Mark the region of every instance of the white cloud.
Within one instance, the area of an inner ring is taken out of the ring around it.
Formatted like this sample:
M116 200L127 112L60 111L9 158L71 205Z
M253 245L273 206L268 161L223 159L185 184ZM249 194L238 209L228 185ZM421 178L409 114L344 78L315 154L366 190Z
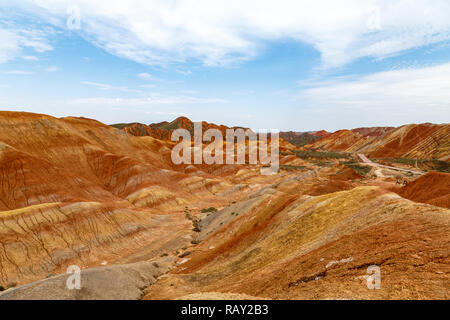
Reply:
M0 63L3 63L13 59L20 54L21 49L20 44L20 40L17 35L12 32L5 30L0 29Z
M194 59L208 65L223 65L249 59L260 53L264 45L269 41L290 39L310 44L320 51L325 68L340 66L361 57L384 58L415 47L450 40L450 2L446 0L349 0L345 1L325 0L308 1L288 0L230 0L226 1L200 0L156 1L136 0L122 1L100 0L75 0L70 3L79 5L81 14L81 33L89 40L113 54L139 62L153 65L184 62ZM49 22L59 21L59 26L65 26L67 4L58 0L44 0L26 1L18 1L31 12L47 18Z
M140 85L139 87L146 88L153 88L157 86L153 84L142 84L144 85Z
M150 79L154 79L154 78L151 74L147 73L143 72L145 73L140 73L137 75L139 78L148 80Z
M18 57L21 53L23 48L30 48L40 53L52 50L54 49L48 42L47 37L53 32L50 29L40 30L29 28L19 28L12 26L5 28L0 24L0 63L5 63ZM23 59L28 60L37 60L37 57L33 56L24 56Z
M177 70L175 71L185 76L191 75L192 73L192 71L190 70Z
M53 47L47 43L45 39L41 38L30 38L24 37L26 38L22 38L22 45L25 47L29 47L33 48L36 52L41 53L53 50ZM27 35L30 36L30 34Z
M142 92L140 90L130 89L129 87L125 86L112 86L114 85L100 83L88 81L81 81L81 84L83 84L95 87L101 90L110 91L116 91L129 92L138 93Z
M370 75L315 82L308 83L301 91L296 98L303 106L302 110L342 121L345 117L359 120L366 119L368 124L370 119L375 119L386 122L393 121L400 124L409 121L450 122L450 63L435 66L418 68L413 68L375 73Z
M35 56L22 56L22 59L32 61L39 61L39 58Z
M186 94L193 95L197 93L197 91L193 90L182 90L181 92Z
M56 72L60 70L59 67L55 66L51 66L47 68L46 71L46 72L53 73L51 72Z
M101 106L139 107L140 106L155 106L175 104L196 104L219 103L226 103L227 101L222 99L212 98L202 98L186 96L165 96L155 95L154 97L138 98L106 98L102 97L74 99L69 101L70 104L80 105Z
M22 70L11 70L6 72L5 73L5 74L14 75L31 75L35 73L31 72Z
M146 112L144 113L149 114L161 116L173 116L175 117L184 116L188 117L192 115L191 114L182 112L167 112L155 111L153 112Z

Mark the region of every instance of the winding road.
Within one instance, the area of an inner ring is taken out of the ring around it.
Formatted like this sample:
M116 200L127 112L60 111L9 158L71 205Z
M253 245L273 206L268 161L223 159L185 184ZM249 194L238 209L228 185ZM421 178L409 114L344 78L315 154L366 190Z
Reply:
M414 174L421 175L425 174L422 172L410 170L409 169L399 168L391 166L382 165L374 162L369 159L363 154L358 154L358 156L365 164L378 167L395 170L399 171L410 172Z

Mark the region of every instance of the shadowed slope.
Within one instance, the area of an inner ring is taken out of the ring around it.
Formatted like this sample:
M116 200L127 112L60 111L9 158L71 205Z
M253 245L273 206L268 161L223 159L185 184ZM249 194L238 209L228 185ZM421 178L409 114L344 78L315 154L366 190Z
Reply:
M426 203L450 209L450 174L435 172L430 172L418 178L418 179L397 191L398 194L405 198L412 200L412 201Z

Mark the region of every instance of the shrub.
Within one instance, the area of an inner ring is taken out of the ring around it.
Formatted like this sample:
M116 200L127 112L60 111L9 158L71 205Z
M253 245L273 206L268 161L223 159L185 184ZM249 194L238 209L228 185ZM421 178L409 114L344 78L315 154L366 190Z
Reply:
M218 211L216 208L212 207L208 208L205 208L201 210L201 213L205 213L210 212L214 213Z
M191 252L189 251L187 251L185 252L180 255L179 254L179 258L182 258L187 256L191 254Z
M193 228L194 226L193 231L196 232L201 232L200 225L199 227L199 222L198 220L194 220L193 223Z

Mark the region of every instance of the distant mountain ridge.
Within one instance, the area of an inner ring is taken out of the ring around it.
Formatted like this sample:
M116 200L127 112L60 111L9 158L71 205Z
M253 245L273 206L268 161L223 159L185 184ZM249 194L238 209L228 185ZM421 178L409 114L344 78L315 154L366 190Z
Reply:
M436 159L446 161L450 160L450 124L438 124L424 123L422 124L410 124L397 127L359 128L351 130L339 130L330 135L311 144L305 146L306 148L355 153L363 153L370 157L377 158L406 158L429 159Z
M152 123L148 125L140 123L124 123L112 124L111 126L122 130L134 136L150 136L162 140L170 140L171 134L175 129L187 129L193 136L194 130L194 122L187 118L182 116L177 118L171 122L165 121L157 123ZM296 146L302 146L313 143L324 137L331 135L331 133L324 130L319 131L301 132L288 131L290 132L280 132L280 138ZM219 125L202 121L202 128L203 132L209 129L218 129L225 137L227 129L236 129L241 128L245 130L249 128L240 127L236 126L230 127L223 125Z
M335 151L353 153L362 153L375 158L403 158L436 159L446 161L450 160L450 124L438 124L424 123L422 124L410 124L397 127L365 127L339 130L333 133L323 130L318 131L300 132L291 131L285 132L280 132L280 138L295 146L310 149L317 149L327 151ZM170 140L171 133L175 130L181 128L189 130L193 136L194 122L185 117L180 117L170 122L166 121L147 125L139 123L117 124L111 125L135 136L149 136L161 140ZM219 130L225 135L227 129L234 129L242 127L229 127L203 121L202 126L203 131L213 128Z
M287 132L280 132L280 137L294 145L299 146L303 146L309 144L311 144L321 139L323 137L306 132L296 132L291 131Z
M135 136L151 136L158 139L163 140L170 140L171 133L177 129L187 129L193 136L194 132L194 122L186 117L179 117L171 122L164 121L158 123L154 123L147 125L139 123L123 123L110 125L116 128L123 130L126 132ZM202 128L203 132L209 129L215 129L220 130L225 137L226 133L226 129L236 129L241 128L245 130L249 128L237 127L230 127L223 125L219 125L202 121Z

